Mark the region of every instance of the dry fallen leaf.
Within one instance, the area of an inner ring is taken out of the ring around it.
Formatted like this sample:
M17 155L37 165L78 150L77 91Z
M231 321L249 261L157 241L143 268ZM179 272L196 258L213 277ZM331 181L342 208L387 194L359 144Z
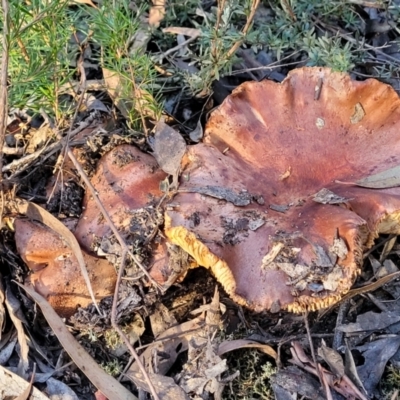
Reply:
M157 365L159 375L160 374L166 374L175 362L179 354L187 350L188 348L188 342L196 332L204 327L204 317L199 317L168 329L158 336L154 342L149 345L141 355L142 361L145 367L151 366L155 362ZM140 369L137 363L133 363L125 375L129 376L135 376L140 373Z
M396 243L397 239L397 235L391 235L392 237L387 241L385 243L379 258L379 261L381 264L385 262L386 259L389 255L393 248ZM390 272L394 272L396 271L392 271Z
M228 368L226 360L221 358L218 352L218 346L213 339L220 325L221 319L219 296L218 287L216 287L213 298L205 312L205 325L203 329L197 331L188 342L188 353L187 360L182 369L182 371L176 378L181 388L188 394L195 394L205 399L210 393L214 394L215 399L219 399L226 383L221 378ZM201 311L205 308L200 307Z
M179 172L182 158L186 151L186 145L185 141L179 132L169 126L165 123L163 118L161 118L155 128L154 138L150 142L153 152L153 154L158 164L163 171L173 176L175 181Z
M400 186L400 165L395 167L391 168L379 173L375 174L363 179L356 181L355 184L362 187L378 189L388 188Z
M226 358L222 360L216 352L217 346L212 342L210 337L205 337L206 333L199 332L199 334L195 336L189 341L188 356L188 360L183 367L182 371L179 375L178 383L186 393L191 395L195 393L202 398L207 398L211 392L216 398L219 392L221 394L226 383L220 378L228 369Z
M313 200L316 202L323 204L339 204L344 203L349 200L351 200L352 199L347 199L343 197L337 195L331 191L325 188L323 188L313 196Z
M161 303L157 303L155 310L150 316L150 321L151 327L154 337L158 337L161 333L174 326L178 325L177 321L173 314L169 312L168 308Z
M85 93L83 102L82 103L80 111L89 111L96 110L104 112L109 114L110 112L109 108L100 100L98 99L93 95L89 93Z
M355 106L354 113L350 118L351 123L354 124L358 123L359 122L363 119L366 114L364 109L361 103L357 103Z
M151 37L151 31L147 23L142 22L132 38L130 38L131 46L130 44L129 54L133 57L139 54L143 54L146 52L147 46L150 41Z
M337 378L341 378L345 373L345 369L344 364L342 358L339 353L335 350L326 346L326 345L322 344L318 349L318 354L329 366L332 372L334 372Z
M148 22L151 27L158 28L166 13L165 7L166 5L166 0L153 0L153 5L150 9L149 14L149 18Z
M164 376L159 374L149 373L150 379L160 399L165 400L191 400L180 387L175 383L173 378ZM140 388L145 391L150 392L150 388L140 372L139 372L129 374L130 379Z
M45 393L50 396L50 400L80 400L76 394L68 385L58 380L51 377L46 380L46 388Z
M7 365L8 360L10 359L13 354L15 347L17 343L17 334L16 330L10 329L2 338L0 342L0 348L1 346L0 355L0 365Z
M165 330L157 336L155 341L149 345L141 355L142 361L145 367L152 368L152 366L157 365L157 373L161 375L166 374L175 362L180 353L189 349L189 342L207 329L210 330L217 328L214 326L216 318L220 318L219 307L219 301L218 292L216 292L212 303L207 305L206 312L202 312L201 316L178 325L173 326ZM134 363L125 374L132 379L142 374L137 363ZM169 316L164 317L165 326L174 323L173 319ZM161 323L153 324L157 331L161 327ZM162 306L159 311L165 314Z
M132 321L124 326L124 332L129 341L131 345L134 345L140 338L143 334L145 330L145 324L142 318L139 314L135 314ZM117 357L121 357L122 356L129 351L129 350L125 342L115 344L115 347L110 350L111 354Z
M18 283L40 307L46 320L59 340L64 349L68 354L76 365L94 385L98 389L110 400L137 400L137 397L131 393L115 379L106 373L76 340L56 313L45 299L29 287Z
M196 143L198 143L203 137L204 131L203 133L203 129L200 118L195 129L189 133L189 136L192 141Z
M390 359L397 351L400 345L400 336L393 337L388 337L370 342L356 348L364 358L364 363L357 368L358 375L370 397L374 397L377 393L375 393L376 388L381 380L385 368L387 363Z
M345 362L345 373L349 378L352 382L354 382L361 391L366 395L366 391L362 382L358 374L358 373L355 361L347 340L346 339Z
M6 399L10 398L14 399L16 395L17 397L23 394L27 389L30 385L29 383L16 374L12 372L0 365L0 399ZM34 386L30 392L29 400L48 400L50 399L36 388Z
M343 375L341 380L337 380L336 377L332 373L323 367L319 363L315 364L305 353L299 342L292 342L292 346L290 350L292 355L290 362L307 371L317 376L320 376L324 384L327 395L330 394L329 388L332 388L346 398L349 398L363 400L369 400L360 391L347 375Z
M400 322L400 316L397 312L393 311L384 312L376 313L372 311L367 312L357 316L356 322L352 323L349 323L337 326L336 329L342 332L348 333L352 333L368 331L372 332L384 329L396 323Z
M18 342L20 347L19 354L20 358L19 360L17 374L24 378L28 377L27 376L27 372L29 368L29 361L28 357L29 349L27 342L23 325L23 322L26 322L23 314L21 311L21 305L18 299L14 295L8 286L6 289L6 298L5 302L8 312L13 323L17 331Z
M32 389L35 376L36 368L36 364L34 364L33 369L33 370L30 381L29 381L28 385L22 393L13 400L28 400L30 396Z
M127 86L122 82L123 78L117 73L113 71L103 68L103 76L104 82L108 92L114 103L125 118L129 118L129 112L132 107L132 101L129 95L126 91Z
M201 35L201 30L200 29L181 27L168 27L163 29L163 33L182 34L180 35L188 36L192 38L195 38Z
M275 395L275 399L280 400L294 400L306 398L316 400L327 400L323 389L317 379L316 379L299 368L292 366L287 367L289 368L281 369L271 377L271 385Z
M259 343L255 341L251 340L243 339L238 339L240 340L225 341L221 343L218 347L217 354L221 356L226 353L234 350L246 348L253 348L259 350L277 360L277 354L273 348L268 345Z
M82 4L90 5L91 7L98 8L91 0L70 0L71 3L75 3Z
M39 129L35 130L31 130L30 134L30 138L26 151L28 154L32 154L35 151L41 147L45 145L46 142L54 133L50 126L43 124Z

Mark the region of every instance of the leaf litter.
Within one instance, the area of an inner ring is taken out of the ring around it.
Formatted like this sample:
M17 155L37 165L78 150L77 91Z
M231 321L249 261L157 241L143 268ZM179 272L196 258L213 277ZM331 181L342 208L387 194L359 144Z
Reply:
M189 332L185 334L185 327L177 325L180 338L174 341L169 336L161 348L156 349L162 359L166 358L169 362L169 368L161 367L162 363L154 363L153 349L150 347L148 364L155 370L149 374L159 394L165 398L195 398L203 393L213 394L216 399L220 396L227 381L228 366L221 356L225 351L220 350L226 346L235 349L246 347L265 349L270 356L276 357L276 353L267 345L262 345L257 342L228 341L217 346L213 343L213 336L217 332L212 330L204 337L204 327L207 327L207 322L203 319L197 323L192 321L188 328ZM368 375L375 375L379 377L365 386L370 394L376 389L376 383L380 380L385 366L390 358L396 353L398 346L396 340L391 347L388 341L388 351L382 355L384 346L379 347L375 340L374 347L362 346L355 346L353 350L358 350L367 356L364 363L359 369L360 380L365 383ZM276 394L283 390L293 391L293 386L288 386L289 376L303 376L301 387L295 388L299 394L308 395L311 389L305 389L311 383L301 370L288 369L282 371L282 377L278 374L271 381ZM362 319L357 318L357 323L361 323L361 330L370 331L382 330L395 324L399 321L391 314L383 314L382 318L372 317L373 325L365 325ZM343 374L339 355L322 347L324 353L322 357L329 366L330 371L339 379ZM186 367L174 379L165 377L173 364L183 351L188 351L189 358ZM146 391L150 389L138 372L133 370L125 374L139 387ZM314 373L315 369L310 369L312 362L302 357L302 367L307 371ZM154 327L154 335L158 341L162 331L169 332L167 327ZM358 398L363 399L362 395L347 388L339 387L340 393L353 393ZM324 370L326 385L331 385L331 375ZM160 318L168 321L167 325L176 324L176 320L166 316ZM389 255L390 251L396 251L396 244L392 242L390 248L385 252ZM320 391L316 380L312 386L316 392ZM348 329L344 333L351 333L352 324L347 324ZM193 331L203 332L203 334L193 334ZM191 365L191 356L196 361ZM379 359L379 363L374 363L374 359ZM378 324L381 320L387 322ZM136 336L142 335L142 330ZM287 382L282 384L282 378ZM179 352L175 350L180 346ZM134 307L141 303L138 297L139 302ZM340 325L335 329L341 329ZM174 331L170 331L172 336Z

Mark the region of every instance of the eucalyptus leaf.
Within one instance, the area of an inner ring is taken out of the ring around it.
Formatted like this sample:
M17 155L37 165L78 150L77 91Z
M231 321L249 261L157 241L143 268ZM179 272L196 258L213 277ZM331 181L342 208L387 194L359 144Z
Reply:
M381 172L355 182L358 186L370 188L379 189L395 187L400 186L400 165Z

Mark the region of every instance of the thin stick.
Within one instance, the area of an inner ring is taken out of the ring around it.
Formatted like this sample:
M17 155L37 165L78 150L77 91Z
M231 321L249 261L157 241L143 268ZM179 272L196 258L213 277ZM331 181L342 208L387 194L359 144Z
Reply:
M287 13L288 13L292 21L295 22L297 21L296 15L295 15L291 6L287 0L281 0L281 5L283 10Z
M303 313L305 324L307 335L307 336L309 343L313 361L315 365L320 383L321 385L324 389L326 391L326 387L323 380L319 366L316 359L313 343L309 325L308 316L308 312ZM328 393L327 393L326 394L328 399Z
M218 0L217 15L216 24L215 22L214 29L217 33L219 29L220 28L220 24L224 8L225 8L225 4L226 0ZM214 59L218 58L217 57L217 51L216 40L211 41L211 54Z
M8 74L9 52L9 5L7 0L2 0L3 22L3 30L2 34L3 38L2 43L2 58L1 67L0 90L0 149L3 149L7 124L7 78ZM3 154L0 150L0 171L2 170L3 160ZM3 180L1 176L1 190L3 190Z
M117 309L118 297L119 289L122 278L124 272L127 254L127 250L124 249L121 256L121 260L120 267L118 272L114 295L113 300L111 314L111 323L113 327L121 337L133 356L137 363L145 379L149 386L150 391L155 400L160 400L158 396L147 372L139 356L125 334L118 325L117 320Z
M364 253L363 258L364 259L368 258L369 255L383 245L384 245L398 235L393 234L390 234L390 235L379 243L372 247L371 249Z
M235 75L247 72L260 71L265 70L273 72L274 69L280 68L293 65L298 65L302 62L306 61L309 59L305 59L300 62L301 61L296 61L287 63L283 63L281 64L282 61L288 59L297 54L301 52L300 50L292 53L274 62L265 66L254 67L248 68L239 69L234 71L232 71L230 75Z
M342 324L348 311L350 306L350 302L349 301L345 301L340 304L336 321L336 326L332 345L333 349L338 351L339 348L342 344L343 338L345 333L337 329L338 326Z
M225 4L226 0L219 0L218 3L217 15L217 19L215 25L215 29L218 30L220 25L220 23L224 8L225 8Z
M373 8L382 9L386 8L386 5L378 2L377 1L373 1L355 0L347 0L347 2L365 7Z
M168 49L168 50L161 54L161 58L169 56L168 55L177 51L181 48L194 41L200 35L194 35L188 39L172 48Z

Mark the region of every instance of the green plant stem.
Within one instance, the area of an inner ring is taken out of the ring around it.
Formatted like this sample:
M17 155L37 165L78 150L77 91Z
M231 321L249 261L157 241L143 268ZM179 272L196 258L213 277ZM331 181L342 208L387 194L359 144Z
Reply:
M7 124L7 80L8 72L9 50L9 45L8 41L9 35L9 4L7 0L2 0L3 22L2 58L1 68L0 93L0 171L2 170L3 162L3 149ZM3 188L3 180L1 176L1 191Z
M253 0L250 13L248 17L245 25L242 30L243 38L235 43L227 53L226 56L227 58L231 58L244 41L244 36L246 35L250 28L256 11L260 2L260 0Z

